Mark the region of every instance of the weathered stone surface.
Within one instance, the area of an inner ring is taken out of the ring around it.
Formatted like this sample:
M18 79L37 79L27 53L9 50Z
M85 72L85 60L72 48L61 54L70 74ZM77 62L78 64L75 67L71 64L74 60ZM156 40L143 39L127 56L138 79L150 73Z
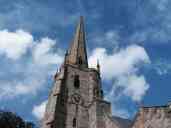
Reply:
M77 28L76 34L73 42L67 54L66 54L64 63L59 72L57 72L54 78L54 85L50 93L47 106L46 105L46 110L43 121L43 128L74 128L72 127L79 128L121 128L118 121L116 125L112 118L111 109L110 103L103 100L103 95L101 86L100 69L100 65L98 65L98 70L89 68L88 67L86 48L85 39L85 34L83 26L83 19L81 18L80 22Z
M114 123L115 121L117 125L118 124L120 128L131 128L131 125L132 121L128 119L124 119L119 117L113 116L112 119Z
M169 104L168 106L160 106L146 107L142 107L138 113L137 114L133 124L132 128L171 128L171 108L169 108Z
M80 64L81 67L86 67L87 69L88 65L87 56L86 48L86 44L85 33L84 28L83 17L80 17L80 20L76 30L76 33L75 33L73 41L67 53L65 62L67 63L76 65L74 64Z
M96 69L88 68L87 54L86 51L85 34L83 24L83 20L82 17L77 28L73 43L72 44L65 56L64 64L61 67L59 72L57 72L54 78L54 85L50 93L47 106L46 105L46 110L43 121L43 128L171 128L171 105L166 106L154 107L144 107L138 112L136 117L132 124L130 120L117 117L112 117L111 106L109 102L103 100L103 96L101 84L100 71L100 65L98 64Z

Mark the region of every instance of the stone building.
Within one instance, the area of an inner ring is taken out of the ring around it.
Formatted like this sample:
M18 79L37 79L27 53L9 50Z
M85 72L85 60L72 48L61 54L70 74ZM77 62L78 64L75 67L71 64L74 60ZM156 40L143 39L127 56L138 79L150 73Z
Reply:
M171 123L170 116L170 109L168 106L162 107L143 108L138 112L136 117L132 124L130 120L112 116L111 109L111 104L103 99L103 92L101 82L100 70L100 66L97 62L97 67L96 69L88 67L88 64L86 48L86 41L84 28L83 17L80 17L80 20L76 29L76 33L75 33L73 41L70 47L67 51L65 55L64 61L61 67L59 72L57 72L54 78L54 85L49 95L48 101L43 121L43 128L171 128L170 121Z
M134 120L131 128L171 128L171 104L167 104L169 105L161 106L144 107L141 107Z

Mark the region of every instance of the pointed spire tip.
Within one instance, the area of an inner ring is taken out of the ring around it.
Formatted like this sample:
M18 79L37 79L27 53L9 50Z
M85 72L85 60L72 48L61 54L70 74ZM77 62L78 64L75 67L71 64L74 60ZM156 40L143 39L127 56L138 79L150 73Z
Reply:
M73 64L85 67L88 67L87 54L86 49L86 45L85 34L84 27L83 16L80 16L80 19L78 24L76 28L76 33L75 33L73 41L70 48L69 47L68 55L67 59L70 64Z

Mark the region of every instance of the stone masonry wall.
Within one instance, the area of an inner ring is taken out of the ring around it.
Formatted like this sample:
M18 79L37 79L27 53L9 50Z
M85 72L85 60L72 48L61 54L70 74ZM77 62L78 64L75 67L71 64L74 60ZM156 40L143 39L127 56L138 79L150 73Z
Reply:
M145 107L141 108L139 112L138 112L133 124L132 128L171 128L171 108L168 106L161 106L157 107Z

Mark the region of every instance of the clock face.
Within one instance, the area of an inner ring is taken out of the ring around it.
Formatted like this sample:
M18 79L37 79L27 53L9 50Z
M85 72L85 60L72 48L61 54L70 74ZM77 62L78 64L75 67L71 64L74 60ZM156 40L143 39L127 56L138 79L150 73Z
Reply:
M81 103L81 96L78 94L73 94L71 97L71 101L74 103L78 104Z

